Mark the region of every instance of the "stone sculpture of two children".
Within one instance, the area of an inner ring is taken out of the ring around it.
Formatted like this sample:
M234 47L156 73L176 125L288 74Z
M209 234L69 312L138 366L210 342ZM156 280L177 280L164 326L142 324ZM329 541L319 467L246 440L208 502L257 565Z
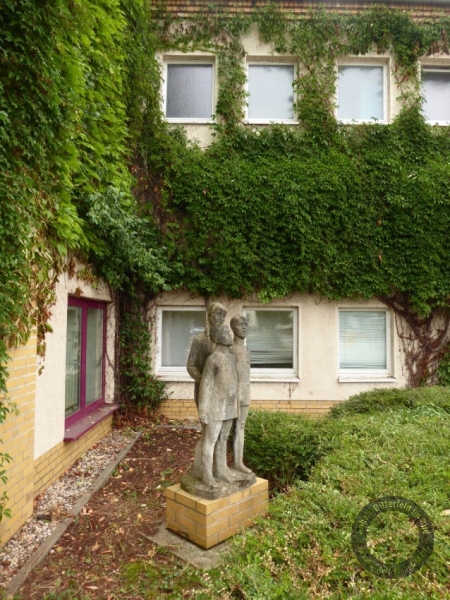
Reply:
M209 334L205 331L194 338L187 365L188 371L195 381L194 397L198 408L200 421L202 425L202 436L196 448L194 464L188 475L183 478L181 485L188 492L213 499L250 485L255 481L255 476L243 463L244 431L250 404L250 353L244 342L248 331L248 325L246 317L242 315L231 319L230 326L234 333L234 341L229 328L224 325L227 310L220 303L213 303L209 308L208 314ZM234 421L235 425L233 439L233 469L227 467L227 441Z

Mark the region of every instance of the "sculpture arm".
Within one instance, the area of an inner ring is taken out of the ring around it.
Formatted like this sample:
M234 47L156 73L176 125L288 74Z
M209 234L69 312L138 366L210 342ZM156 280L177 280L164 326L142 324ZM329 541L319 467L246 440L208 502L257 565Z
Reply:
M191 348L186 367L189 374L197 383L200 383L202 374L197 365L198 357L198 353L200 349L200 345L196 339L194 339Z
M210 360L207 360L201 379L199 394L198 410L200 423L208 424L212 418L210 412L214 382L214 361Z

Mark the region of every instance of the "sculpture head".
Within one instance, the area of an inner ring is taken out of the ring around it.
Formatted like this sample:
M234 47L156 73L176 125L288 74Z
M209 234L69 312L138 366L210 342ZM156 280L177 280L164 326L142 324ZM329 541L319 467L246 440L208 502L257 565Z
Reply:
M213 302L208 308L208 317L209 323L211 328L216 325L220 325L224 323L227 312L227 309L221 304L217 302Z
M248 330L248 326L249 326L247 317L245 315L241 315L232 318L230 324L231 329L236 336L243 339L247 337Z
M217 324L212 327L210 334L210 339L215 343L224 346L231 346L233 343L233 339L230 328L221 324Z

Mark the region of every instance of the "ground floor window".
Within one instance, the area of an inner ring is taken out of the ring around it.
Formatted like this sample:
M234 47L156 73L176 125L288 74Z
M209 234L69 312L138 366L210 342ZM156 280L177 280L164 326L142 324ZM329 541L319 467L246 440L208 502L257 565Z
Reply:
M160 343L159 361L158 370L161 374L172 373L187 374L186 366L192 342L195 336L201 333L205 330L206 320L206 311L204 307L190 307L188 308L162 308L159 315L160 329L159 335Z
M68 302L67 317L66 360L65 403L66 426L70 425L91 412L104 402L105 374L105 360L106 308L105 304L94 301L70 297Z
M389 312L384 310L339 310L339 369L341 373L371 373L383 375L387 375L389 370L390 355L389 332Z
M251 367L254 375L266 373L270 375L296 375L297 350L296 346L297 330L297 310L280 308L266 309L246 308L245 313L249 322L249 330L246 342L251 354Z

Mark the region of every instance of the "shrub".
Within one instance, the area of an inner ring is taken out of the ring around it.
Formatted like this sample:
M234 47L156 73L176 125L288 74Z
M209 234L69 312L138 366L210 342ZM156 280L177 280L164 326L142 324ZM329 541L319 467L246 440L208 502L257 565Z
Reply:
M260 411L251 411L246 423L245 436L245 461L255 472L259 476L269 480L271 487L277 489L285 487L290 484L297 478L305 478L321 453L318 432L318 423L301 415L278 412Z
M362 414L376 414L382 412L403 410L407 409L424 412L428 407L428 411L434 409L450 413L450 389L436 386L434 387L411 388L401 389L375 389L352 396L346 401L334 406L330 412L331 417L338 418L351 415Z

